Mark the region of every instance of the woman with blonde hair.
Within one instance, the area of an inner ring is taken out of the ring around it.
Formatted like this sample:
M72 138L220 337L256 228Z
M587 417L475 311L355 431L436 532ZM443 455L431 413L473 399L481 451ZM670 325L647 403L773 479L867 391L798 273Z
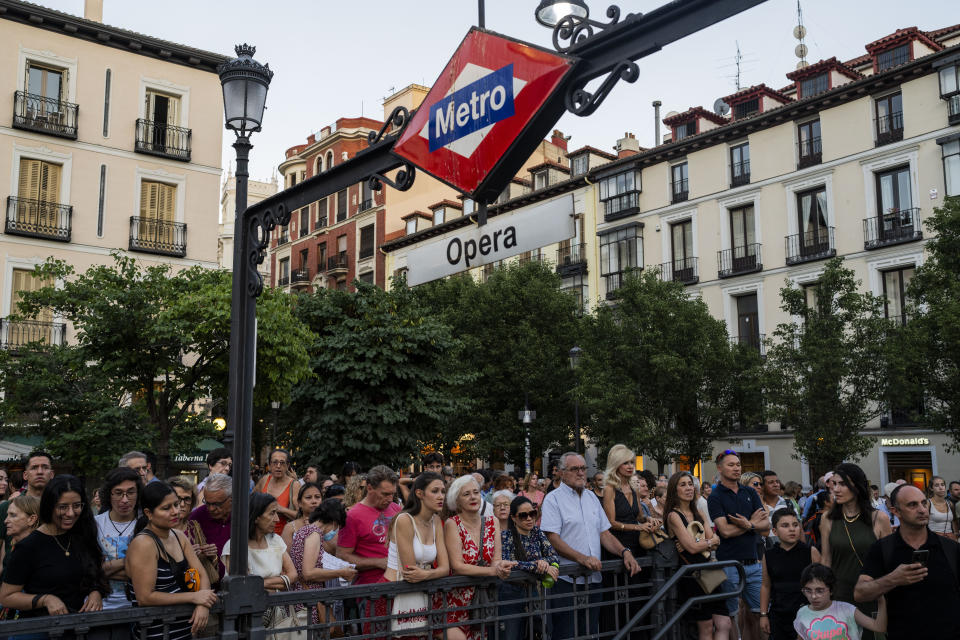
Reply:
M366 476L361 474L353 474L347 481L343 501L345 508L349 510L354 505L360 502L364 499L366 491Z
M6 531L11 543L11 551L17 543L35 530L39 524L39 510L40 500L33 496L25 494L11 498L5 522ZM0 545L0 564L5 570L9 554L5 554L3 545ZM0 579L4 573L0 569Z
M527 498L539 509L545 497L545 494L540 487L538 474L534 471L529 473L524 477L520 486L520 491L517 492L517 496Z

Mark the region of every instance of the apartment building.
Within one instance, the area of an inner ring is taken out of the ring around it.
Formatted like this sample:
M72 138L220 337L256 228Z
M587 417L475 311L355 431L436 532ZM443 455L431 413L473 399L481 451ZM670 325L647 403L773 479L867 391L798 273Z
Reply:
M220 268L232 271L233 267L235 217L236 205L236 178L231 169L227 175L221 187L218 244L217 261ZM261 181L248 179L247 190L247 204L250 206L275 194L278 190L278 184L275 177L268 181ZM257 267L266 282L270 282L270 262L266 259Z
M147 264L217 266L217 201L219 192L223 122L221 90L216 68L227 57L102 24L102 0L87 0L83 18L17 0L0 0L0 81L9 98L0 102L0 175L9 176L4 224L0 238L0 308L3 317L0 338L3 348L13 348L34 340L57 342L69 339L68 328L51 315L32 322L10 322L5 318L14 311L20 292L44 285L32 275L33 267L51 257L63 259L82 272L92 265L111 262L110 252L121 248Z

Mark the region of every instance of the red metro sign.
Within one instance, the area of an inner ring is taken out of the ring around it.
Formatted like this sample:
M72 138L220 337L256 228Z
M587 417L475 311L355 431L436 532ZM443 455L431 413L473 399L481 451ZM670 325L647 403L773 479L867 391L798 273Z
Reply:
M533 46L474 28L468 33L419 108L392 151L436 178L472 196L505 155L512 144L552 94L571 68L574 60Z

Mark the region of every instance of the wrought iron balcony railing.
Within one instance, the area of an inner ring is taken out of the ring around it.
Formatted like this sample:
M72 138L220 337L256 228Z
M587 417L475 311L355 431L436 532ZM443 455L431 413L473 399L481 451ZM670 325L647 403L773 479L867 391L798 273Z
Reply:
M60 345L64 344L66 331L66 325L58 322L26 319L20 320L12 320L4 317L0 322L0 348L11 351L21 350L31 344Z
M749 184L750 180L750 160L745 160L738 163L733 163L731 167L731 187L734 187Z
M698 268L698 257L689 257L674 260L660 265L660 276L663 281L676 281L688 285L694 284L699 281Z
M181 257L186 257L186 247L187 225L183 223L169 222L135 216L130 217L130 227L129 250L168 256Z
M359 210L361 212L374 208L374 201L371 197L370 199L366 199L362 201L360 205Z
M791 265L830 258L836 255L836 249L834 243L834 227L828 227L813 231L791 235L785 237L786 255L786 264Z
M191 129L143 119L137 119L136 124L135 151L141 153L169 158L184 161L191 161L191 141L192 133Z
M729 340L732 346L755 350L762 356L766 356L765 334L759 333L747 333L749 334L738 336L730 336Z
M332 274L334 274L347 271L349 264L348 255L345 251L328 258L327 270Z
M951 96L948 100L948 124L951 125L960 124L960 93Z
M884 116L880 116L875 119L876 142L876 146L879 146L902 140L903 138L903 116L902 111L897 111Z
M310 273L308 268L304 267L300 269L294 270L291 274L290 280L292 284L309 283L310 279Z
M689 195L688 186L688 179L684 179L680 180L674 181L671 184L671 202L674 203L682 202L687 200Z
M867 250L923 239L919 207L887 212L880 215L864 219L863 223L864 231L864 246Z
M539 253L521 254L518 259L518 264L522 265L527 264L533 262L548 262L546 255L541 252Z
M77 139L77 127L78 105L17 90L14 97L14 106L13 127L52 135L70 139Z
M7 200L8 205L4 229L6 234L25 236L65 242L71 241L72 206L46 202L34 199L9 196Z
M323 216L318 217L316 227L318 229L323 228L327 226L327 216L325 215Z
M557 261L556 268L559 274L568 274L576 272L585 272L587 265L586 243L580 243L562 247L557 250Z
M627 192L606 200L602 201L604 209L604 221L611 221L632 215L639 212L639 191Z
M741 274L756 272L762 270L761 253L761 246L758 242L751 244L718 251L718 277L723 278Z
M819 136L798 142L798 163L797 168L801 169L822 163L822 150L821 139Z
M290 242L290 237L288 229L283 229L279 232L278 245L282 245Z
M278 277L278 286L286 286L290 284L290 276L291 275L287 274L286 275L282 275Z

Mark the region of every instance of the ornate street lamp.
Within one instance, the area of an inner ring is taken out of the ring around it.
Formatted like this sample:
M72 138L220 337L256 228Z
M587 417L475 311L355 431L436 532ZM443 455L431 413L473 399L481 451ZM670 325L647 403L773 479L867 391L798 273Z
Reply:
M252 402L256 349L255 305L245 304L250 280L246 256L249 250L251 227L243 218L247 208L248 164L251 133L260 131L268 89L273 73L267 65L262 65L252 58L256 50L253 46L243 44L235 47L238 58L222 64L218 69L223 92L226 127L237 135L234 147L237 156L234 264L232 290L228 417L224 439L225 446L231 449L234 463L233 472L231 531L230 572L233 576L245 576L248 568L247 542L248 538L249 488L252 428Z
M535 12L536 21L546 27L553 28L565 18L569 16L574 16L585 19L589 16L589 9L583 0L541 0Z
M582 454L581 447L581 433L579 413L579 395L577 389L574 394L575 406L575 451ZM579 346L573 346L569 352L569 356L570 366L575 375L578 368L583 351Z

